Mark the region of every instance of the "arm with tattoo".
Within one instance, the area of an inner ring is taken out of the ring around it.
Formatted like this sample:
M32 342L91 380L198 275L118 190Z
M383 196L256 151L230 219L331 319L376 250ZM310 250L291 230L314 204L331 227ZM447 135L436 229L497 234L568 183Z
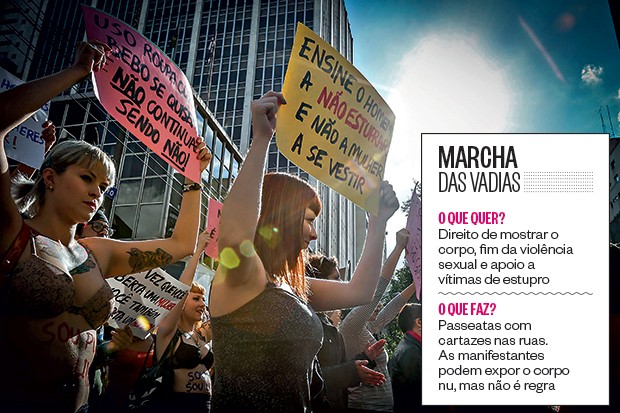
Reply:
M162 249L158 248L154 251L145 251L135 248L131 248L127 253L129 254L129 258L128 262L134 273L163 266L172 262L172 256Z

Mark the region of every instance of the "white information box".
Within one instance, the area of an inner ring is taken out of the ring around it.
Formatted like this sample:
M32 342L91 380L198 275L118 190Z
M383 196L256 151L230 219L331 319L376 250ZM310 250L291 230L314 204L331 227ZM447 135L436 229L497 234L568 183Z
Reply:
M609 398L609 136L601 134L422 134L422 291L423 331L423 405L607 405Z

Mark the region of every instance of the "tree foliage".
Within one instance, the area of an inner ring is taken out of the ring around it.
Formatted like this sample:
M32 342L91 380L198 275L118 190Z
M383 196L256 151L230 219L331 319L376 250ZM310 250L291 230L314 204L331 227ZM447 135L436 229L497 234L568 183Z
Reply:
M411 199L414 193L421 197L422 193L422 189L421 182L414 180L414 188L411 189L411 196L406 200L402 202L401 209L406 215L408 218L408 214L410 209L411 203Z

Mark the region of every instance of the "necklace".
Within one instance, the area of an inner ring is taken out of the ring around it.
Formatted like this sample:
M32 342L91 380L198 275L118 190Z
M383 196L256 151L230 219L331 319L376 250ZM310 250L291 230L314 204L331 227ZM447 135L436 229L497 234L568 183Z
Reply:
M197 337L200 334L195 331L190 331L192 332L184 332L183 334L187 341L192 340L190 341L194 343L187 343L195 345L200 351L201 346L202 346ZM202 339L202 337L199 338Z

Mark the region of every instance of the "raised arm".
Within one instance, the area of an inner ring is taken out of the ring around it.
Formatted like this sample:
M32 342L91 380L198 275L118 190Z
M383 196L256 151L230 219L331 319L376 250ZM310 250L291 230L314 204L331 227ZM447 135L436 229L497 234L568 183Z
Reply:
M97 237L83 239L81 242L93 250L106 278L139 272L159 267L180 260L193 252L196 245L196 240L200 217L201 195L199 188L195 188L184 192L182 199L179 215L171 237L167 238L143 241L121 241ZM195 150L196 156L200 161L200 172L204 171L211 159L211 153L205 145L203 140L199 138L199 142ZM186 184L192 183L189 179L185 179Z
M93 70L99 70L105 62L105 53L110 50L108 46L98 42L82 43L77 46L77 53L75 62L71 67L52 75L22 84L10 90L0 93L0 136L4 137L11 130L29 117L45 103L65 90L83 79ZM5 251L17 235L21 225L20 215L10 193L11 184L10 180L8 162L4 149L4 145L0 145L0 226L3 230L0 236L0 253Z
M194 279L197 267L199 263L205 249L212 239L206 228L198 236L198 240L193 254L187 265L181 275L179 281L187 285L191 285Z
M158 329L156 337L156 349L158 354L156 354L158 360L160 359L176 331L179 320L181 316L187 295L179 301L162 320L158 325ZM209 234L205 230L199 234L197 244L193 255L186 266L179 279L179 281L189 286L193 283L197 267L203 252L207 244L210 240Z
M395 318L402 307L409 299L415 291L415 285L412 283L397 295L386 305L385 305L377 315L376 320L368 322L368 327L371 332L376 333L380 332L387 324ZM384 263L382 270L381 278L390 281L392 278L401 255L404 250L409 238L409 231L404 228L397 232L396 237L396 245Z
M367 325L369 330L376 335L389 323L396 317L402 308L408 301L415 292L415 285L412 281L412 283L395 296L390 302L383 307L377 315L374 321L369 321Z
M388 181L383 181L381 189L381 198L378 216L370 216L368 229L362 254L350 283L341 283L328 280L316 279L309 280L312 294L310 298L313 308L317 311L324 311L342 308L354 307L371 301L377 284L377 280L380 273L383 247L387 222L398 208L399 204L394 191Z
M105 55L110 49L106 44L96 41L87 42L78 43L75 63L70 67L52 75L24 83L0 94L0 136L5 136L9 131L29 117L47 102L65 90L82 80L93 71L98 71L105 63Z
M381 277L382 277L388 280L391 280L401 255L405 248L407 244L409 236L409 232L407 229L403 228L396 233L396 244L394 248L386 260L381 271Z
M234 184L223 205L219 231L218 248L220 256L220 263L213 282L213 290L210 307L215 316L224 314L257 295L265 286L265 271L262 263L252 247L260 210L260 202L266 156L270 141L275 131L276 115L279 106L286 103L281 93L267 92L263 97L252 103L253 133L252 144Z
M361 332L365 329L366 324L374 312L389 284L390 280L381 277L377 283L375 292L373 298L369 303L357 306L353 308L341 323L338 328L345 338L345 343L351 343L357 341L357 338L361 336Z

